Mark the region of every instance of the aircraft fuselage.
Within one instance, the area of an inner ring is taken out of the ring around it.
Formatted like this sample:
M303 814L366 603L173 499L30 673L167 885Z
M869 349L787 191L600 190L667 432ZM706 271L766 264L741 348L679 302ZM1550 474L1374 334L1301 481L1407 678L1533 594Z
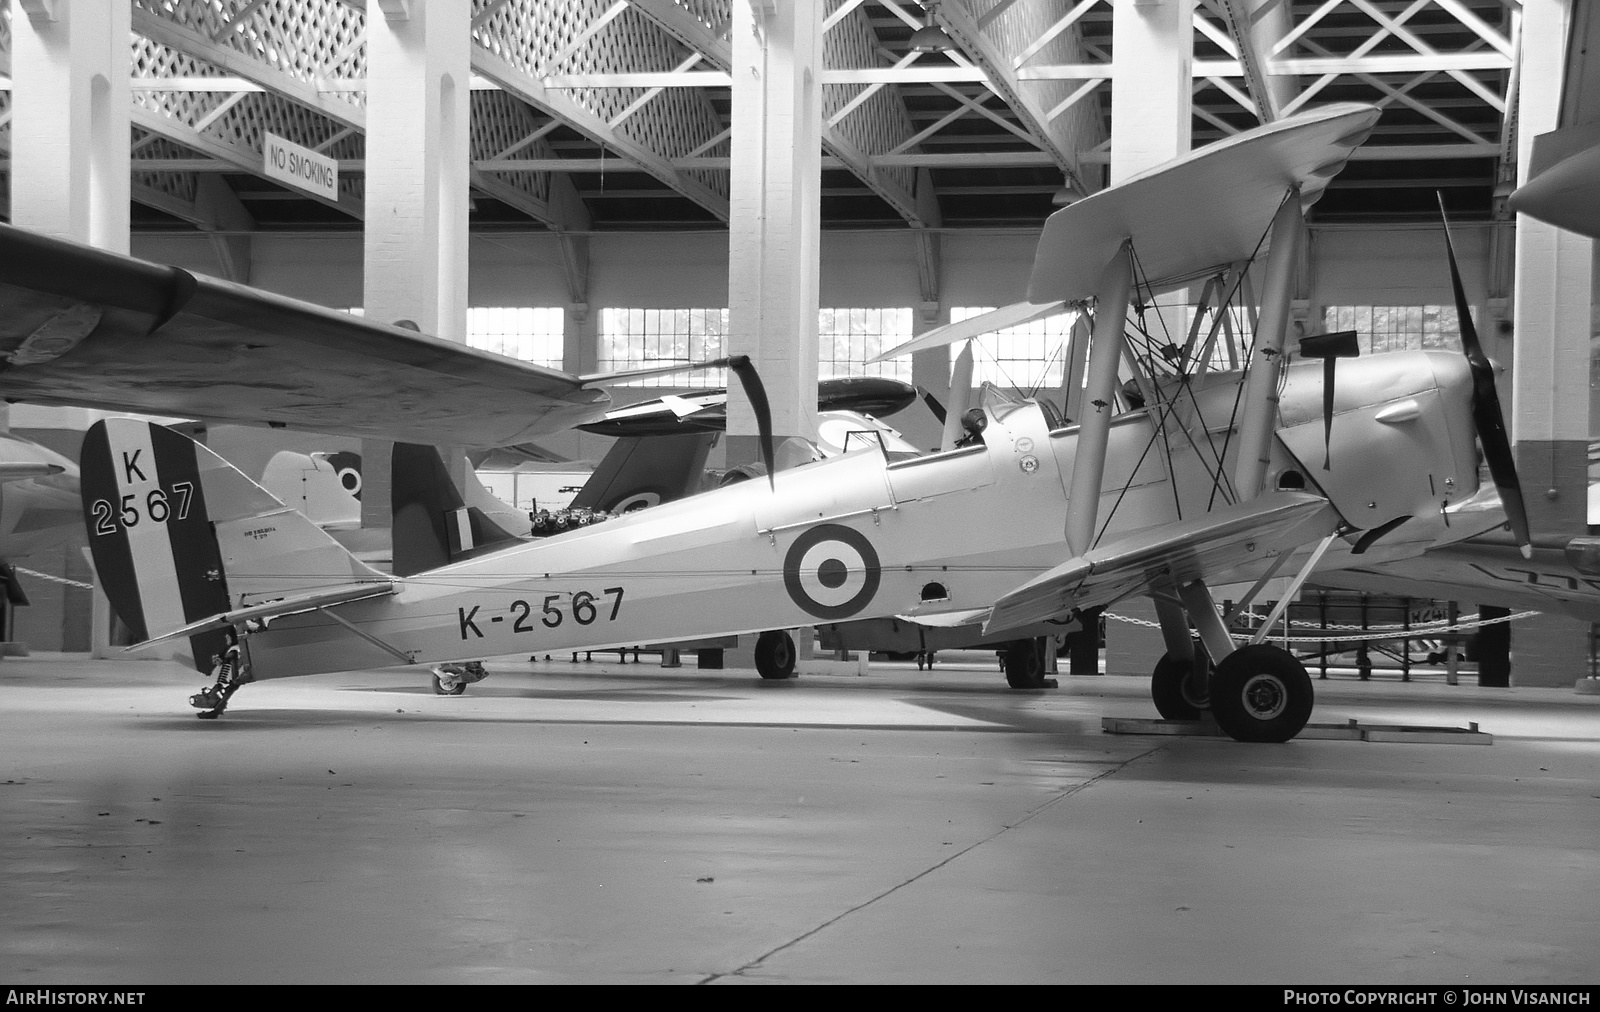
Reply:
M889 615L920 615L978 609L1069 557L1063 534L1079 428L1050 429L1036 404L992 404L982 444L898 462L873 448L779 472L775 491L764 481L750 481L407 578L394 596L340 606L339 617L419 663L652 643ZM1273 441L1268 483L1323 491L1352 528L1367 530L1406 516L1386 550L1392 557L1477 533L1503 519L1480 511L1447 525L1451 508L1478 488L1468 406L1470 381L1458 355L1399 353L1342 365L1328 471L1323 470L1321 366L1290 368L1280 396L1280 438ZM1238 497L1227 481L1237 440L1228 423L1238 375L1217 373L1167 407L1128 412L1113 421L1096 527L1102 546L1152 525L1193 518ZM319 613L277 619L266 634L249 638L257 678L394 664L394 657ZM1271 555L1239 562L1238 579L1251 579L1272 562ZM1351 565L1354 534L1327 556L1328 566Z

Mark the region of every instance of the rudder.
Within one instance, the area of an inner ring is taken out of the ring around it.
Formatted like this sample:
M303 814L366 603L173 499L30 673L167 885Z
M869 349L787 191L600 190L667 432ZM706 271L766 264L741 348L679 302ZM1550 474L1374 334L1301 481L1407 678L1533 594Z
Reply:
M82 501L94 564L111 606L141 642L234 608L281 595L384 576L363 564L302 515L290 509L209 449L164 426L131 418L113 418L94 424L86 434L80 461ZM190 637L191 664L206 671L225 647L225 630L214 630Z

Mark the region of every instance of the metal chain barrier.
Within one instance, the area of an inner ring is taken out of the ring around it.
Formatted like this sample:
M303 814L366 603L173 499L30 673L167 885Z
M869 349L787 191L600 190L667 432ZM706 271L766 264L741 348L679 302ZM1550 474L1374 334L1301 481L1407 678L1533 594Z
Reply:
M64 578L14 565L14 571L22 574L75 588L90 590L94 589L94 584Z
M1402 626L1370 626L1363 632L1359 626L1335 625L1314 628L1323 635L1269 636L1271 642L1296 644L1430 638L1430 634L1459 632L1530 617L1542 613L1534 610L1515 613L1501 618L1481 619L1451 624L1447 621L1430 623L1406 628ZM1158 622L1107 612L1104 617L1126 623L1160 629ZM1236 632L1231 634L1235 640L1250 640L1254 632ZM1356 630L1359 635L1327 635L1328 632Z

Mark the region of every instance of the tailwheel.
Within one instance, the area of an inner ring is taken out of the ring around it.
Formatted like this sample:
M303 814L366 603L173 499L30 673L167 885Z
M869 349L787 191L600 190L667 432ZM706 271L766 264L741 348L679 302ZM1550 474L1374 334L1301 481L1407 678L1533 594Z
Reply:
M1025 639L1009 642L1003 648L1003 668L1008 685L1013 688L1022 689L1055 687L1055 679L1046 679L1044 651L1040 640Z
M1197 643L1192 660L1185 660L1167 652L1158 662L1152 675L1151 694L1158 713L1166 720L1198 720L1211 706L1207 675L1209 660Z
M434 666L431 670L433 691L438 695L458 696L463 694L467 685L481 680L488 675L481 662L470 661L462 663L447 663Z
M757 672L763 679L776 680L788 679L794 676L796 664L796 649L792 638L786 631L770 631L760 634L756 643L754 653Z
M1314 706L1314 694L1311 680L1303 664L1286 650L1265 643L1240 647L1216 665L1210 684L1211 711L1221 729L1236 740L1250 742L1284 742L1294 737L1306 724Z

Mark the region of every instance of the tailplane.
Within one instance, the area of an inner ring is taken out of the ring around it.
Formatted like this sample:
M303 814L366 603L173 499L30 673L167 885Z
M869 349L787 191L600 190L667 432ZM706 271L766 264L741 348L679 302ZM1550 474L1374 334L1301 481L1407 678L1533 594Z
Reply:
M113 418L94 424L86 434L80 460L82 503L95 566L111 606L139 641L162 638L197 623L206 627L187 638L192 652L185 660L208 671L226 651L229 630L206 620L273 601L344 593L356 584L389 584L389 577L362 563L303 515L288 507L208 448L164 426L131 418Z

